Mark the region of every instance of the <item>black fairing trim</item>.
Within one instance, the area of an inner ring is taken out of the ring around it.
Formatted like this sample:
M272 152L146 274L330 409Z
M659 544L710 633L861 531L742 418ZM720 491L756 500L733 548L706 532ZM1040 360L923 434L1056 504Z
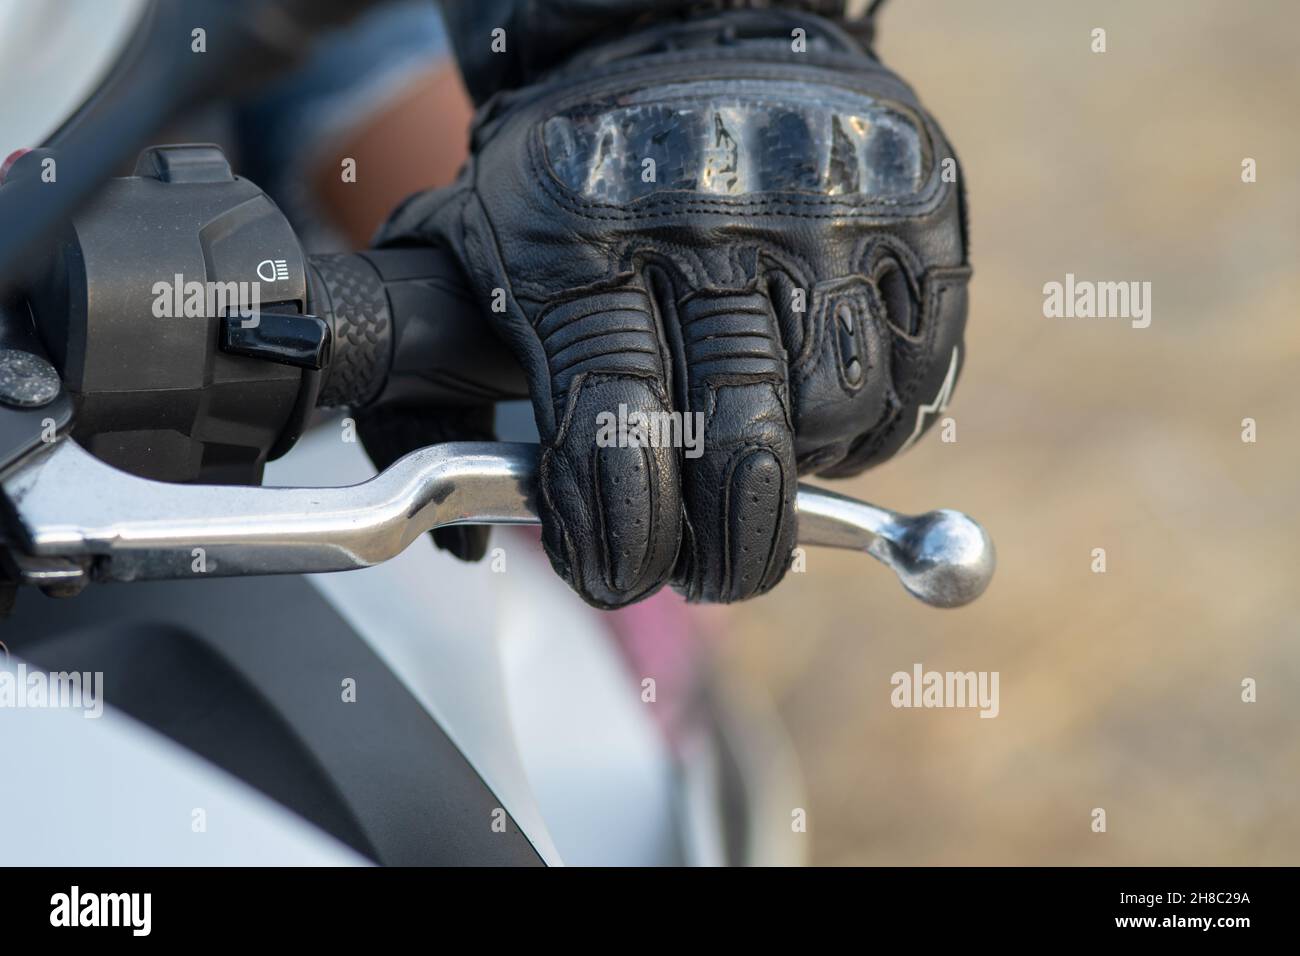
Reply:
M385 865L541 865L541 859L512 819L502 834L491 827L498 800L439 726L366 643L305 579L296 576L92 586L75 599L52 600L26 590L0 633L12 653L48 670L103 671L105 701L253 786L370 859ZM342 701L343 679L356 680L356 702Z

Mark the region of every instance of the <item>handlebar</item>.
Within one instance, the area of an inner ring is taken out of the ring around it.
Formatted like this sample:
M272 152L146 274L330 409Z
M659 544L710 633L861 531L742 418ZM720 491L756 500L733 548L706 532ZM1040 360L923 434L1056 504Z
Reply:
M327 407L381 404L432 407L475 405L528 397L527 383L511 352L495 336L483 316L484 308L469 291L457 263L442 249L424 247L374 250L352 254L309 257L309 310L331 326L333 343L329 365L323 372L317 405Z

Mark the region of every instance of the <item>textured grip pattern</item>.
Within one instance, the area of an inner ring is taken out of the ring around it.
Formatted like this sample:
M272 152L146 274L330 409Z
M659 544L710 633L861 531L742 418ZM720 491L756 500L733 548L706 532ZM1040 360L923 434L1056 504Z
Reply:
M346 405L361 406L376 398L386 382L392 355L393 324L384 284L375 269L361 257L354 255L323 255L311 257L312 299L311 310L330 324L333 334L332 354L327 375L321 387L317 405L329 407Z

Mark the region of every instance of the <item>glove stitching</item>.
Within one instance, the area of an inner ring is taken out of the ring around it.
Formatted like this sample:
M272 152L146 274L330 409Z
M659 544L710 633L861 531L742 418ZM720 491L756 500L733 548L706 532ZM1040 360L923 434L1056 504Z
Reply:
M605 585L610 593L621 593L616 584L613 565L614 557L610 549L610 529L606 521L607 502L599 465L599 448L593 447L589 453L589 466L592 477L592 490L595 503L594 511L599 532L597 536L600 542L601 556L600 566ZM635 581L640 574L634 574L630 577ZM651 494L653 494L653 482L651 482ZM643 555L642 560L647 556Z
M551 484L550 475L552 468L552 460L556 452L554 444L544 445L539 461L539 484L547 511L559 533L561 547L565 555L565 566L557 569L576 591L584 595L590 594L584 583L580 564L577 559L576 548L570 536L568 528L562 514L556 506L550 492ZM555 564L554 555L551 563Z
M739 463L751 453L761 451L770 452L779 464L784 464L781 453L769 443L750 442L735 449L729 457L722 484L723 500L719 515L721 525L722 553L722 579L716 596L726 603L734 602L738 597L733 588L731 524L731 502L733 486L732 480ZM763 573L760 577L760 588L769 573L784 516L786 499L784 494L785 468L782 468L781 512L774 524ZM760 592L754 591L739 598L747 597Z
M559 530L567 562L567 568L562 572L573 588L595 607L606 610L615 609L638 600L650 592L648 588L617 602L600 601L586 585L576 547L572 539L567 525L550 492L551 457L557 454L567 439L567 434L573 419L581 392L588 383L620 382L630 378L640 379L651 384L656 396L664 407L668 407L661 382L650 376L631 374L607 374L587 372L577 375L569 390L566 410L555 436L544 448L539 467L539 482L548 511ZM603 527L604 517L598 507L597 521L602 525L600 537L604 559L600 566L607 576L613 570L606 545L607 537ZM593 468L592 473L594 481L599 481L599 470ZM655 494L655 483L649 480L650 496ZM611 582L606 581L610 591L616 591Z
M760 246L758 252L761 279L766 297L772 309L778 340L789 358L790 350L780 319L781 312L771 297L772 274L779 273L791 283L792 288L802 289L807 299L815 282L809 277L817 273L806 260L796 252ZM800 353L789 360L789 370L792 374L807 360L815 333L813 328L814 316L806 300L804 311L796 313L801 330ZM789 308L788 302L783 308Z
M747 68L749 73L715 77L721 79L790 79L790 67L808 75L809 81L842 88L851 92L876 96L877 92L865 80L882 80L888 96L898 96L900 106L914 107L916 99L915 91L899 77L878 61L865 60L853 54L815 55L787 53L769 48L764 50L765 59L754 58L754 50L719 48L672 51L668 53L645 54L633 60L604 64L597 70L575 78L572 74L554 76L528 92L528 98L512 105L520 108L553 92L552 86L585 86L558 98L560 108L567 108L585 96L611 92L627 86L626 80L637 73L649 73L662 83L673 83L678 75L690 80L699 77L689 71L668 71L665 76L665 68L694 66L700 62ZM855 84L842 82L850 79L865 81Z
M754 592L755 595L765 593L775 586L784 576L784 572L793 556L792 551L786 555L780 568L773 568L778 552L777 545L782 539L784 526L791 510L788 505L788 474L780 455L776 455L777 460L783 466L780 468L779 511L776 524L773 530L773 536L759 589ZM779 393L776 397L781 400ZM797 529L797 516L795 520ZM793 432L787 433L792 436Z

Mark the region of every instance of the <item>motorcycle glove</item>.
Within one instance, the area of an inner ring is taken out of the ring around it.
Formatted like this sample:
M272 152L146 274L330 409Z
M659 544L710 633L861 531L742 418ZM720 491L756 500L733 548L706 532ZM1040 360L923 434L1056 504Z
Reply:
M692 600L728 602L766 592L784 576L796 541L797 474L850 475L892 456L917 438L946 404L961 366L969 271L962 183L953 150L909 87L838 24L806 11L727 11L654 23L629 36L586 48L540 77L514 66L526 84L494 94L475 118L470 161L455 185L408 199L380 233L380 244L437 244L456 254L491 321L526 370L541 442L538 503L546 550L556 571L595 607L614 608L642 598L670 582Z

